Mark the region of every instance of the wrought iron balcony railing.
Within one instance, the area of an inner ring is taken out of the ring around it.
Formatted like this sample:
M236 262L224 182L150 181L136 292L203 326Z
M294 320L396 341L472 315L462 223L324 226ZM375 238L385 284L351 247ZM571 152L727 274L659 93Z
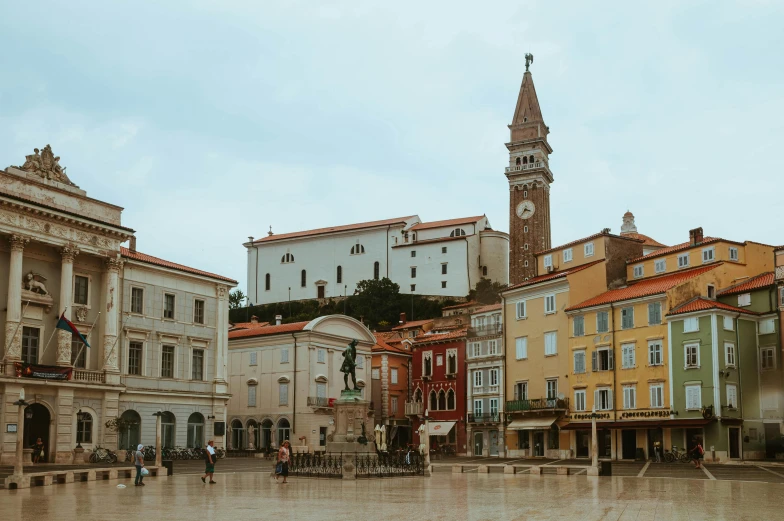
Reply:
M501 421L501 413L484 413L482 414L468 414L468 423L497 423Z

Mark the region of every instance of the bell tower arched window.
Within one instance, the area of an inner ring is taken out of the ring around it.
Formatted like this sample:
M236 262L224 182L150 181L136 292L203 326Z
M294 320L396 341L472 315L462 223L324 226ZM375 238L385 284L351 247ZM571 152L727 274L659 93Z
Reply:
M519 157L517 157L515 161L515 164L518 166L522 165L521 164L521 158Z

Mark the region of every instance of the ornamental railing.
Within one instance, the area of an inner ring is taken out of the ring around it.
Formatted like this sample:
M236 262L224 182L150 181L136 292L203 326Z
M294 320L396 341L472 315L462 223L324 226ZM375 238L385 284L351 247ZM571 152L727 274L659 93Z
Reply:
M99 371L74 370L72 374L72 380L75 381L93 383L105 383L105 374L103 371Z
M539 168L544 166L542 162L536 161L537 162L511 166L513 167L506 167L505 170L506 173L513 172L521 171L535 168Z
M569 402L568 398L559 399L555 398L551 399L547 398L542 398L538 399L513 400L506 402L506 412L520 412L544 410L568 410L569 406Z
M302 477L331 478L341 479L343 474L343 459L342 454L324 453L305 453L291 454L289 462L289 473L295 476Z
M404 452L373 454L357 454L355 457L355 474L357 478L378 478L389 477L424 476L424 461L419 452L411 450L411 451Z
M423 411L423 402L405 402L405 415L409 416L410 415L418 415L416 416L422 415Z
M321 407L328 408L333 406L330 402L330 398L322 397L317 397L307 396L307 406L312 407Z
M496 423L501 421L501 413L484 413L482 414L468 414L468 423Z

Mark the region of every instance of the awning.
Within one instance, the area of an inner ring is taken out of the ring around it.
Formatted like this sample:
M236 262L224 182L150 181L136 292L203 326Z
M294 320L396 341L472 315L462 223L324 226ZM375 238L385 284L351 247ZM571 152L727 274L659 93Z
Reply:
M454 421L429 421L428 424L428 431L430 435L446 436L451 430L454 426L456 422Z
M621 429L666 428L702 427L716 420L710 419L692 418L694 419L656 420L647 421L643 420L619 421L601 421L597 422L597 429ZM590 430L592 427L590 422L571 422L561 426L561 430Z
M548 416L550 417L529 418L514 420L507 427L508 430L526 430L547 429L551 428L552 424L556 421L557 417L555 416Z

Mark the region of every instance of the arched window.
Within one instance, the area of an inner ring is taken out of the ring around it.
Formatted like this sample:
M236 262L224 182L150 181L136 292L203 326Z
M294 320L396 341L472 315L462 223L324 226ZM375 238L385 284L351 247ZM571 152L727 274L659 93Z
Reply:
M351 255L355 255L364 254L365 250L364 246L358 243L354 246L352 246L351 251Z
M287 253L285 254L284 254L281 260L281 263L292 263L294 262L294 258L293 254Z
M415 393L415 402L420 403L422 402L422 391L421 389L417 389Z
M524 157L523 160L523 164L527 164L528 162L527 157ZM518 159L518 165L519 163L519 157Z
M446 399L446 395L443 389L439 392L438 399L439 410L446 410L447 408Z
M307 282L306 270L302 270L301 273L301 287L306 287L307 284L306 280Z
M270 290L271 286L271 277L269 273L268 272L265 276L265 290L268 291Z
M431 390L429 397L430 406L430 410L438 410L437 396L435 392L436 391Z
M527 199L528 197L528 192L526 189L523 193L524 199Z
M289 440L290 432L290 425L288 419L282 418L278 421L277 428L277 441L278 447L284 440Z
M517 157L515 161L515 163L517 166L521 165L521 158L519 157Z
M124 450L133 449L135 450L140 442L141 417L135 410L126 410L120 417L122 424L119 434L120 440L120 448Z
M343 273L342 266L337 266L337 270L336 281L338 284L342 283L343 277Z
M380 275L380 264L378 261L374 262L374 270L373 274L374 280L378 280Z
M176 436L175 432L176 424L176 420L174 414L168 411L162 413L161 418L162 448L172 448L176 446Z
M187 432L187 448L201 448L205 446L204 435L204 418L202 414L195 412L190 415L188 419Z
M450 237L458 237L465 236L466 234L465 230L461 228L456 228L450 233Z
M454 390L450 389L447 394L447 409L449 410L453 410L456 408L455 403L455 394Z
M245 431L241 421L236 419L231 422L231 448L236 450L245 448Z
M529 157L529 163L533 164L535 162L534 157L535 156L531 155Z
M92 431L93 419L91 414L87 412L77 413L77 425L76 440L78 444L85 443L92 443Z

